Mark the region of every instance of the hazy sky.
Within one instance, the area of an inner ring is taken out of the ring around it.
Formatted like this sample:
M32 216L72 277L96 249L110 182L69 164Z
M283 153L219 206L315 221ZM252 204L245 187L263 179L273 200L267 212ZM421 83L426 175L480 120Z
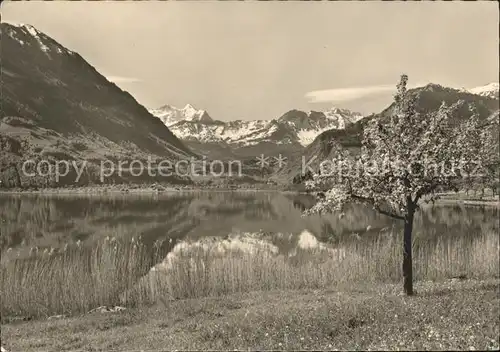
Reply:
M498 80L499 18L497 2L219 2L206 1L177 2L3 2L1 21L32 24L70 49L78 52L99 71L136 97L145 107L156 107L167 104L181 107L188 103L207 110L212 117L223 120L240 119L268 119L278 117L289 109L320 110L333 106L349 108L364 113L378 112L391 101L392 91L401 73L407 73L412 84L432 82L455 87L474 87Z

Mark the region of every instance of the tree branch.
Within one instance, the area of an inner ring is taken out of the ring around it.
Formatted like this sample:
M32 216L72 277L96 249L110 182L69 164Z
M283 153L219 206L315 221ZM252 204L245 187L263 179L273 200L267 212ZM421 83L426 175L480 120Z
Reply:
M415 196L414 203L417 204L421 197L424 195L432 192L437 188L438 184L434 183L435 184L428 185L423 187L418 190Z
M380 213L387 216L400 220L404 220L405 218L404 217L389 211L384 210L379 207L374 205L375 203L374 199L369 197L365 197L361 196L351 193L350 196L354 199L361 202L370 204L370 205L374 206L374 209Z
M395 214L391 212L385 211L377 207L375 207L375 211L376 210L380 213L387 216L391 217L395 219L401 220L405 220L406 219L402 216Z

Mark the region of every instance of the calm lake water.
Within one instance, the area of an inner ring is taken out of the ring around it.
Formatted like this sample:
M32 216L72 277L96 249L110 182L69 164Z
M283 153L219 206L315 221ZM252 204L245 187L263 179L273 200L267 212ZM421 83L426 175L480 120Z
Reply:
M35 246L39 248L58 247L79 241L87 245L109 236L121 239L141 238L144 243L153 243L158 240L196 239L208 236L224 237L238 232L247 233L263 232L289 234L290 238L307 230L321 242L358 241L365 238L372 238L388 232L401 233L401 223L362 206L351 206L341 219L338 214L302 217L302 211L314 205L315 201L311 196L260 192L201 192L181 194L139 195L0 195L0 247L3 254L11 247L10 253ZM415 236L417 240L432 241L444 236L473 237L485 231L498 231L498 208L484 206L436 205L427 207L418 213L415 222Z

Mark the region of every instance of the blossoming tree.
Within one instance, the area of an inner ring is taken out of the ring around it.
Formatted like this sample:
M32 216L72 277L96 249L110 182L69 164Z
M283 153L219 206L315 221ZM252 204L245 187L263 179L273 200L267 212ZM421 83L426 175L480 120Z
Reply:
M386 116L370 119L364 128L361 153L355 156L341 155L335 164L329 163L329 169L320 165L320 169L306 185L310 189L322 188L321 197L318 202L308 213L317 213L340 211L346 203L357 202L368 204L381 213L404 222L403 245L403 286L407 295L413 295L412 262L412 232L414 216L422 202L434 202L440 190L456 190L462 179L482 176L482 165L490 165L495 154L491 152L492 140L492 133L482 125L474 111L470 111L470 117L462 121L454 117L453 113L459 106L461 102L448 107L443 103L438 111L426 112L416 107L417 97L407 90L407 76L402 74L394 99L394 103Z

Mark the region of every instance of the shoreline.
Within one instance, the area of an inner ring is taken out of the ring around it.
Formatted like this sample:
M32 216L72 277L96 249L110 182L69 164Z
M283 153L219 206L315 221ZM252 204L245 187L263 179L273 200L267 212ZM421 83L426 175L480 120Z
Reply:
M497 200L475 200L459 199L455 199L451 198L453 199L444 199L438 200L437 199L436 204L445 205L457 204L461 204L469 206L482 206L486 205L489 206L500 207L500 202L497 198Z
M139 185L114 185L71 187L31 189L0 189L0 195L66 195L70 196L75 195L166 195L188 193L213 192L276 192L286 194L300 194L313 196L313 193L296 190L292 190L285 187L217 187L174 185L165 186L156 184L146 187ZM435 200L435 204L442 205L452 205L459 204L471 206L489 206L500 207L500 197L487 196L484 200L473 196L468 196L461 193L444 193L439 195L443 198Z
M175 194L201 192L270 192L293 193L306 193L302 192L277 188L233 188L223 187L219 188L213 187L173 187L164 187L160 189L150 187L146 188L136 187L138 188L116 187L90 187L68 188L50 188L35 190L31 189L21 190L17 189L7 190L0 190L0 194L20 195L24 194L29 195L55 195L59 194L70 195L100 195L113 194L132 195L143 194L148 195L171 194Z

